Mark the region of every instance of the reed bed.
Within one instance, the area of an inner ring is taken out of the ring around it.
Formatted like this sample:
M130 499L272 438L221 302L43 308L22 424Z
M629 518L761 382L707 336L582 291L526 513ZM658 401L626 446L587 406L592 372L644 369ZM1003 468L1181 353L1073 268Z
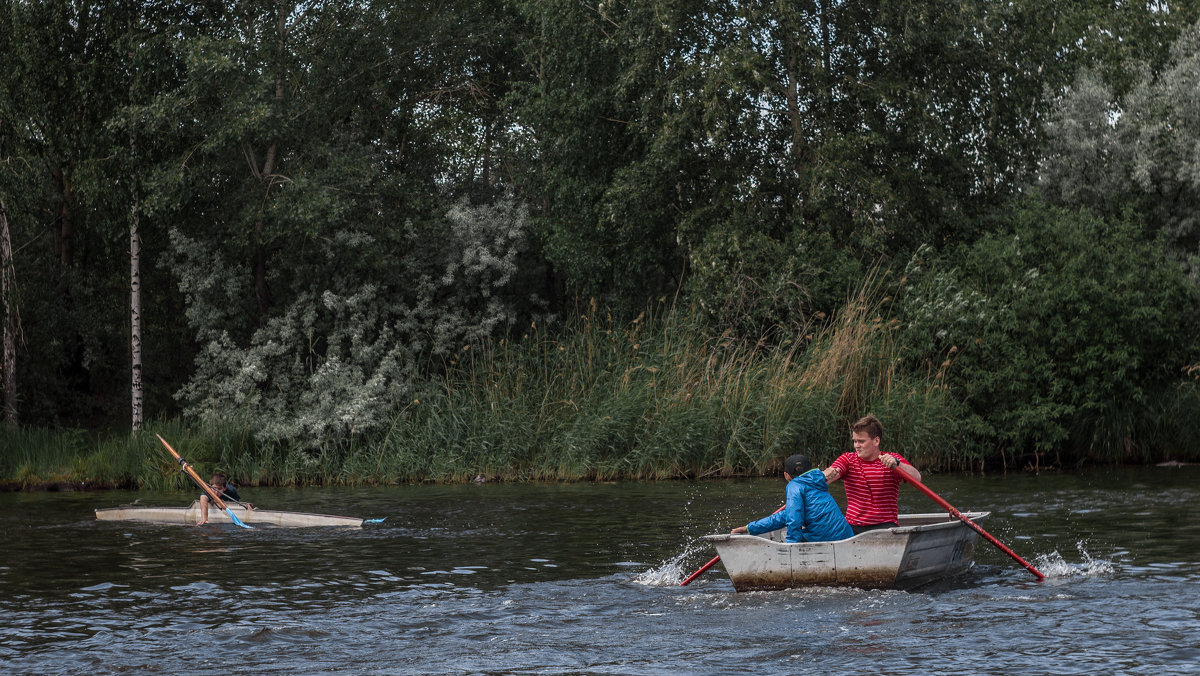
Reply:
M887 444L919 463L941 470L955 467L958 410L939 374L914 376L900 373L891 328L881 315L878 285L871 280L838 317L820 330L795 332L775 345L706 334L690 313L660 306L660 316L649 312L624 325L595 310L553 335L541 335L535 325L518 341L507 340L470 346L436 387L412 402L371 457L351 458L359 467L354 476L372 475L384 481L491 479L584 480L692 478L773 472L786 454L804 452L823 465L848 448L849 422L872 410L885 421Z

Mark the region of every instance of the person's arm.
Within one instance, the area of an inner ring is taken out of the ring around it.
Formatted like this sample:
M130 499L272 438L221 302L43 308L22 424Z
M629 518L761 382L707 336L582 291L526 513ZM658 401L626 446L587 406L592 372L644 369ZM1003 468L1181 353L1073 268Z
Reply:
M895 468L917 481L921 481L921 474L915 467L910 464L901 462L898 456L891 454L884 454L882 457L885 465L891 468Z
M824 471L825 478L828 485L843 478L848 471L850 466L846 457L851 454L844 453L836 458Z
M743 527L745 533L752 535L758 535L776 530L785 526L787 522L786 507L766 517L750 523Z
M225 489L223 489L222 495L223 499L230 500L244 506L248 510L256 509L248 502L242 501L236 487L228 484Z
M208 523L209 496L203 494L200 499L201 517L197 524L198 525L203 525Z

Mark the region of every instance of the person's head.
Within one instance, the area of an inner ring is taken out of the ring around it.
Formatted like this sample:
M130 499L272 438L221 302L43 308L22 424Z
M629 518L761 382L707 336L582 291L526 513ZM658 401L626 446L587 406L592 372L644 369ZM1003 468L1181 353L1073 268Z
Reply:
M800 476L811 469L812 465L807 456L800 454L795 454L790 456L785 460L784 467L785 474L790 478L794 478Z
M222 489L226 488L228 479L226 474L221 473L214 473L210 479L209 485L216 489Z
M854 449L859 458L865 461L875 460L880 454L880 444L882 433L882 426L879 420L872 415L867 415L854 423L851 427Z

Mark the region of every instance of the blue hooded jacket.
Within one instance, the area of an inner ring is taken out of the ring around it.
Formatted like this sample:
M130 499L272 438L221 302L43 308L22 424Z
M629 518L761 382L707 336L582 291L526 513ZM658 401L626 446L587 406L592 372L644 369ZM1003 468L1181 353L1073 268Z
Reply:
M748 524L748 533L752 535L763 534L787 526L786 542L834 541L853 537L854 533L828 489L828 485L823 472L814 468L798 477L791 478L786 487L786 504L782 511Z

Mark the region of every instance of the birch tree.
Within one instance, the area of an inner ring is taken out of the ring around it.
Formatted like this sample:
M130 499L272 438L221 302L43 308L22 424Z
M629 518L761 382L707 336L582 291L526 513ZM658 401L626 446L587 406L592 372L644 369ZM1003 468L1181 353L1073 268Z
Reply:
M19 333L19 320L18 307L15 299L16 281L10 230L4 200L0 198L0 308L3 319L2 357L0 361L0 387L3 391L2 403L4 423L12 428L18 425L18 413L16 403L16 345Z

